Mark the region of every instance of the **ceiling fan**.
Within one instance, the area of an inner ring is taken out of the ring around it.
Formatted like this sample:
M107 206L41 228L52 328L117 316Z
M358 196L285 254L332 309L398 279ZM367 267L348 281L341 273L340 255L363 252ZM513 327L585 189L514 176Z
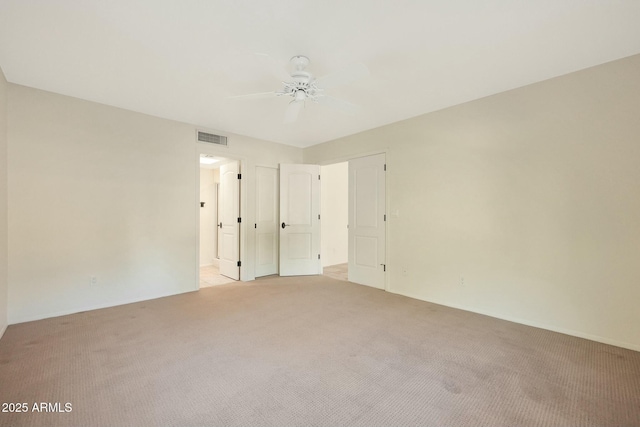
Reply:
M358 63L352 65L337 72L316 79L306 68L311 61L306 56L298 55L291 58L292 73L287 73L283 70L278 76L282 76L284 86L281 90L244 95L232 96L231 99L253 99L285 96L292 98L285 112L284 123L286 124L295 122L306 101L312 101L349 114L355 114L358 110L358 106L348 102L330 96L324 93L325 90L350 83L361 78L365 77L369 74L369 70L364 64Z

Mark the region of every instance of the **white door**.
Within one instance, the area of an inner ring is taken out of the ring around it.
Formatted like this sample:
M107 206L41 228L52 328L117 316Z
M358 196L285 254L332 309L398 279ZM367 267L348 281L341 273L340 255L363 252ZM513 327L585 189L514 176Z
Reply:
M256 255L255 278L278 273L278 185L278 170L274 168L256 166L256 221L254 225L256 237Z
M321 274L320 247L320 184L319 165L280 164L280 275L284 276Z
M215 187L216 193L216 252L216 257L215 264L219 269L219 262L221 250L221 236L222 236L218 227L219 221L221 217L220 204L220 183L218 182Z
M220 248L219 249L219 268L221 274L236 280L239 280L240 269L238 264L240 260L239 253L239 210L240 206L239 202L240 182L238 178L239 170L239 165L237 161L220 166L220 216L218 219Z
M385 243L386 227L385 204L385 154L380 154L349 160L349 247L348 280L352 282L385 289L386 256Z

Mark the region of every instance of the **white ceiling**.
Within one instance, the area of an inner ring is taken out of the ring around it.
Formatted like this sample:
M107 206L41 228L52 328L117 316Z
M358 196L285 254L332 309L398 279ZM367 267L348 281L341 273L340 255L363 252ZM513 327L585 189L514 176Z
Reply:
M207 0L0 0L0 65L11 82L180 121L223 132L230 132L302 147L315 144L627 56L640 53L640 0L272 0L235 1ZM230 100L228 96L281 89L280 82L273 76L266 58L255 53L267 54L286 67L291 56L304 54L311 59L309 70L319 77L355 62L367 64L371 76L348 86L330 90L326 93L362 106L362 110L355 118L309 102L296 124L283 125L283 117L288 99Z

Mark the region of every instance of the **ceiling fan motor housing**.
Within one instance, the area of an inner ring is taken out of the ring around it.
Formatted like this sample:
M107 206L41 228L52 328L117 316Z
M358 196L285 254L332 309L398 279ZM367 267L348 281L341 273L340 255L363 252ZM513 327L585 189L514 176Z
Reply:
M316 100L316 97L320 94L320 90L315 86L313 74L304 70L310 62L308 58L304 56L299 55L291 58L291 62L293 70L291 73L292 82L285 82L284 94L292 96L296 102L303 101L307 99Z
M301 71L303 70L309 65L310 61L308 57L302 55L299 55L292 57L290 61L293 66L294 70L298 70Z

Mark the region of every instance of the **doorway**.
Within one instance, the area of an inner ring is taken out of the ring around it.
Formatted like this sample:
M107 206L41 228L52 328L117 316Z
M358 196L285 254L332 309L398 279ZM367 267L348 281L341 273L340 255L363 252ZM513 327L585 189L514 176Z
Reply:
M237 221L239 217L240 200L239 195L239 161L207 154L201 154L199 161L199 288L231 283L239 279L239 225Z
M322 246L323 274L341 280L345 280L381 289L386 289L386 168L385 153L380 153L351 159L347 162L333 164L322 167L322 197Z
M349 227L348 232L349 262L348 273L349 281L381 289L386 289L386 273L387 269L386 252L386 156L382 153L349 160Z
M324 275L340 280L348 280L348 203L349 199L348 186L348 162L342 162L320 167L321 179L321 258Z

